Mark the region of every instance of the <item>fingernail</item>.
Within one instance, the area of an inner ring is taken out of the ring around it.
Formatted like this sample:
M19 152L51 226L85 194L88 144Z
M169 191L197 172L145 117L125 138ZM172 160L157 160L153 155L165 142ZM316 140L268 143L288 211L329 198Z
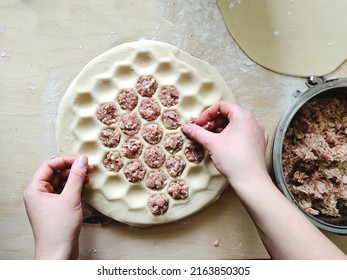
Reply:
M83 168L86 169L88 165L88 159L87 157L82 155L83 156L79 156L77 160L78 167L79 166Z

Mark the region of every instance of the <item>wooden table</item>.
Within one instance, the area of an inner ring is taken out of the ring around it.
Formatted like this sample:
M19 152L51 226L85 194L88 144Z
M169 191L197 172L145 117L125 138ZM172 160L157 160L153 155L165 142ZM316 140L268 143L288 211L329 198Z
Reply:
M33 238L22 201L22 193L35 170L42 161L59 155L55 144L55 121L60 100L71 82L78 73L89 61L103 52L123 42L144 39L153 39L170 43L197 57L213 64L225 78L238 103L253 112L272 137L278 122L285 110L295 98L292 93L298 90L306 90L305 79L280 75L267 70L249 60L229 35L214 1L173 1L157 0L85 1L8 1L0 4L0 108L1 186L2 194L0 198L0 259L30 259L33 255ZM80 259L263 259L269 257L250 218L231 188L227 188L218 201L195 215L171 224L144 228L135 228L107 219L104 224L83 223L80 240ZM329 236L338 246L347 252L347 237ZM338 77L347 76L347 64L329 76ZM87 206L84 215L88 217L96 214ZM271 167L271 147L269 147L267 156L270 171Z

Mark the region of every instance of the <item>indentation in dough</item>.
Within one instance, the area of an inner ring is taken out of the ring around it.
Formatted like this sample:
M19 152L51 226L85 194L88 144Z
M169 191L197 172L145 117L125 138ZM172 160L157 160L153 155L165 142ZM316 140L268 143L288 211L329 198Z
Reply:
M95 88L102 90L109 89L113 87L114 87L114 85L113 81L109 78L100 78L102 79L98 79L95 85Z
M110 78L99 78L101 79L97 79L93 87L92 92L93 96L97 99L99 103L102 103L110 101L115 99L116 92L117 88L112 79Z
M208 159L205 162L206 166L208 171L207 172L213 176L221 176L220 173L216 168L214 164L210 158L206 158Z
M90 92L86 92L82 93L78 93L75 100L74 99L74 104L78 109L82 108L82 109L86 108L90 108L93 105L94 101L92 96Z
M98 125L99 125L95 119L91 117L83 117L79 118L73 123L72 128L77 137L82 141L93 141L97 132Z
M133 68L129 65L120 65L116 67L115 74L116 78L121 80L122 79L126 78L130 78L136 75L136 74Z
M134 62L135 64L142 67L146 67L151 66L154 62L154 58L153 58L151 53L146 51L141 51L136 54Z
M99 147L96 143L95 141L89 141L85 142L82 142L78 150L78 154L87 154L90 158L94 157L95 158L99 158L100 156L100 152Z
M206 172L206 170L201 166L195 166L189 168L186 178L187 178L187 183L191 189L196 190L204 190L208 188L208 184L210 176L210 174Z
M161 75L167 75L172 73L173 72L173 68L171 63L168 61L163 61L164 62L160 62L158 65L156 72Z
M146 207L148 199L148 193L139 185L135 185L131 186L127 193L127 194L124 198L124 200L130 209L138 209Z
M176 66L173 62L169 61L162 61L161 63L160 61L155 72L156 75L161 82L161 84L169 84L174 82L177 81L179 74L176 70L177 70Z
M123 198L126 194L128 190L127 186L123 184L123 182L120 176L108 176L101 191L108 200L115 200Z
M190 112L198 109L201 108L201 105L197 98L194 96L185 96L182 98L181 107L183 110L184 111Z
M91 175L91 184L88 185L88 188L95 189L102 189L104 181L105 181L107 176L106 175L104 171L104 167L100 168L100 166L99 165L95 165L93 169L93 171ZM97 184L94 182L99 182L99 184Z
M203 82L200 86L199 90L198 91L200 95L202 98L203 103L208 104L214 103L218 102L221 98L222 97L222 93L215 84L211 81L207 82Z
M181 73L178 79L177 83L183 86L190 86L195 83L195 78L192 72L184 72L182 73Z

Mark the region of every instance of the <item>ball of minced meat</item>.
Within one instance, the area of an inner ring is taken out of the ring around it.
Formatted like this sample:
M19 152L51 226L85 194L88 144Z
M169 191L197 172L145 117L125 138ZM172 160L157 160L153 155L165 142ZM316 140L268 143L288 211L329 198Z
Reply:
M192 142L188 144L184 152L186 157L188 161L197 163L201 162L204 158L205 154L205 150L204 150L203 146L196 142Z
M141 103L139 109L140 114L145 120L150 121L154 120L159 116L161 112L161 108L159 104L155 101L150 99L144 99Z
M165 154L163 150L159 147L157 146L153 146L149 148L144 152L144 160L147 165L152 168L158 168L162 166L165 161Z
M117 122L117 108L115 104L110 102L109 103L105 103L99 106L96 113L97 119L101 121L103 123L107 125L109 125L113 124Z
M159 170L154 170L149 173L146 179L146 186L150 189L159 190L163 189L166 183L167 179L167 177L163 171Z
M181 133L168 133L164 138L164 146L165 150L172 154L175 153L176 153L182 149L184 140L183 141L183 137Z
M123 166L124 164L123 159L121 155L118 151L112 151L108 152L103 162L104 167L106 168L110 171L119 172Z
M168 158L165 163L165 168L166 166L167 171L171 177L176 177L180 175L183 171L186 165L184 160L178 155L176 155Z
M125 166L124 171L125 176L128 181L132 183L134 183L141 182L144 178L146 173L146 169L144 165L139 161L134 161Z
M172 85L169 85L162 88L158 95L160 101L163 105L167 107L171 107L177 105L179 100L179 94L176 88Z
M132 90L128 89L123 89L119 94L117 98L117 100L122 110L127 110L132 111L137 105L138 101L138 97L136 93Z
M101 131L99 139L103 146L110 148L116 148L118 145L120 141L121 135L119 131L113 128L108 128Z
M161 127L158 124L154 123L149 123L144 126L141 132L142 136L146 142L153 145L159 143L161 140L163 135L163 131Z
M121 148L121 151L124 156L130 159L134 159L139 157L141 155L143 146L142 142L139 139L132 137L124 141Z
M141 126L139 117L138 116L136 113L132 112L133 113L128 113L122 116L121 120L120 121L120 129L126 134L130 136L133 136L139 132Z
M168 188L167 191L170 196L175 199L184 199L188 197L189 191L188 187L183 180L177 180L176 182L172 182L170 183Z
M163 194L155 194L157 195L152 195L149 199L148 206L150 210L151 213L155 215L162 215L168 210L169 204L169 199Z
M162 120L164 127L170 130L172 130L178 128L180 125L180 116L178 112L174 110L171 110L167 111L162 114Z
M146 97L152 97L156 91L158 87L158 84L156 80L151 76L140 76L138 80L136 86L136 90L141 96Z

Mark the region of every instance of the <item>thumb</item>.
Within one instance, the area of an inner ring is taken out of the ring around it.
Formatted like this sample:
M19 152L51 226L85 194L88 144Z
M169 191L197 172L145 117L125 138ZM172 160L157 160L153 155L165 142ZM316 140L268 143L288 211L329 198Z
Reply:
M80 198L81 193L83 184L85 179L88 167L88 158L85 156L79 156L74 162L71 167L70 173L63 191L63 194L67 196L67 197L76 198Z
M202 145L206 148L208 148L210 142L214 134L207 130L202 127L195 124L187 124L182 127L183 132L187 135L187 136L196 141Z

